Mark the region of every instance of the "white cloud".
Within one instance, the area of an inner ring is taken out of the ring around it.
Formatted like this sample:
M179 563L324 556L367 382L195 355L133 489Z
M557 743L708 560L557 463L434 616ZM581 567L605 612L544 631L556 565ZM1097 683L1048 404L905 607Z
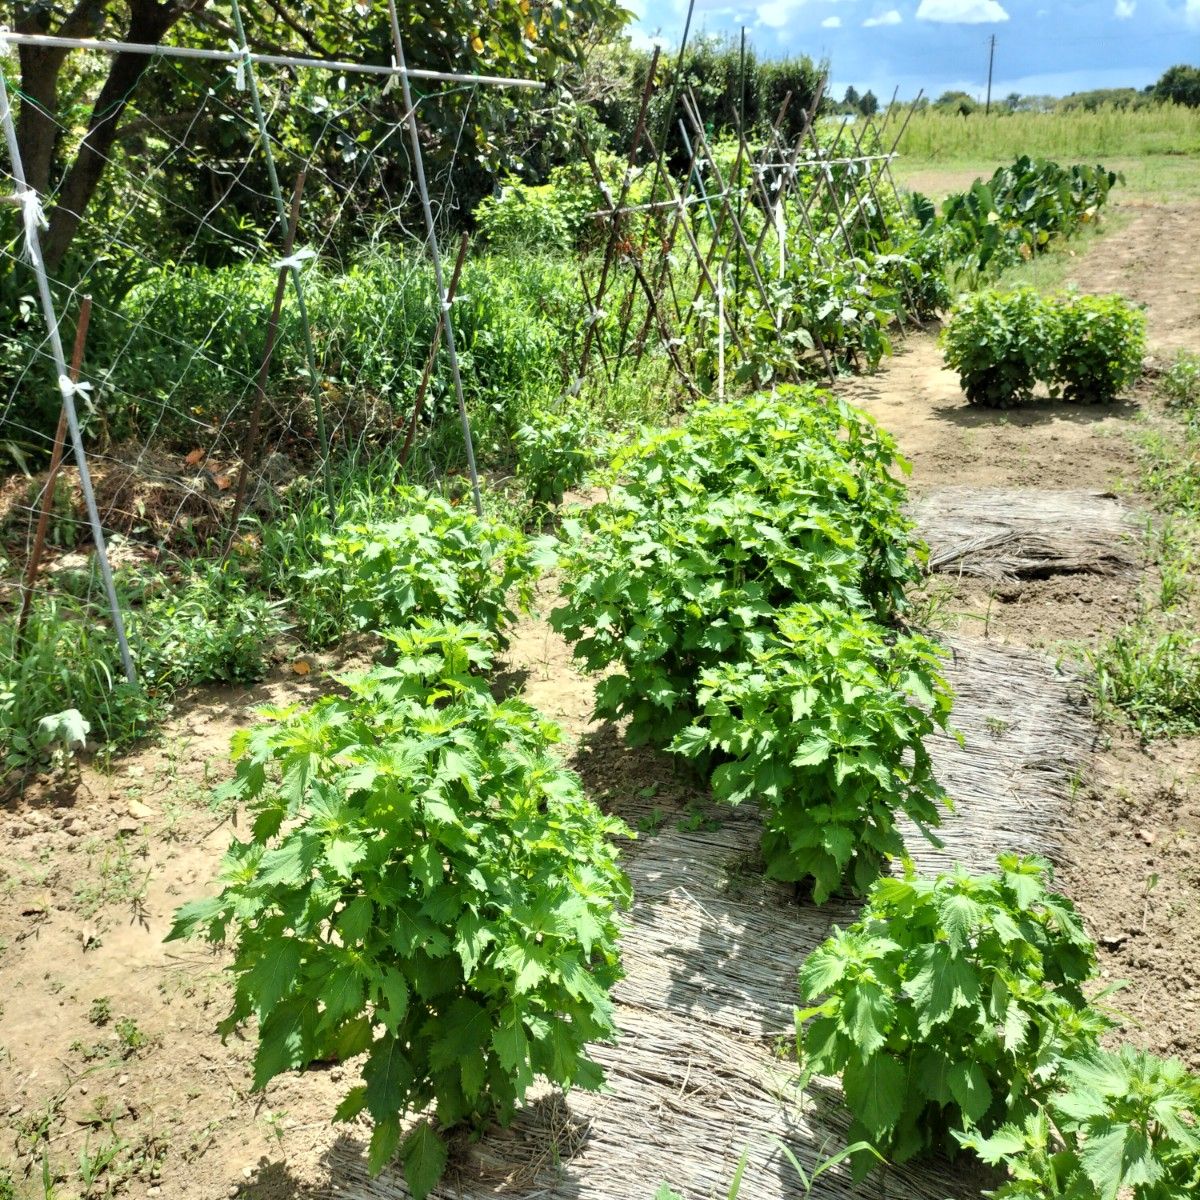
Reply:
M1114 15L1118 19L1127 19L1132 18L1136 10L1136 0L1116 0Z
M863 21L863 27L866 28L880 26L894 26L902 23L903 18L898 10L893 9L885 12L881 15L869 18Z
M1200 0L1187 0L1184 11L1184 18L1189 27L1200 29Z
M971 24L1007 21L1009 17L1007 12L997 0L922 0L916 14L917 19L934 22ZM1189 4L1193 2L1200 4L1200 0L1189 0Z
M797 10L803 6L805 0L768 0L768 2L758 5L756 9L759 24L772 28L781 28L788 24Z
M842 27L842 21L840 17L836 16L829 16L821 22L823 28L836 29Z

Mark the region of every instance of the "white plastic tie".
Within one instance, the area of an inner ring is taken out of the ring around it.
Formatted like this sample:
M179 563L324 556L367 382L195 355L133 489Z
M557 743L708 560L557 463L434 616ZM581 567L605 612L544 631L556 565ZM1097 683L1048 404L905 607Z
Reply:
M598 308L593 308L586 319L585 324L585 328L593 326L603 319L607 314L605 310Z
M237 61L229 66L235 77L235 88L240 91L246 91L246 68L249 61L251 52L248 45L239 46L237 42L230 38L229 45L231 50L239 56Z
M32 265L38 262L38 231L50 229L39 195L35 189L27 186L18 198L23 214L24 238L24 256Z
M9 57L14 53L15 45L2 35L8 35L11 31L7 25L0 25L0 57Z
M276 261L272 264L275 271L292 270L299 271L303 269L305 263L316 258L316 250L306 247L289 256Z
M389 75L385 84L382 90L382 94L386 96L392 92L399 84L398 64L394 56L391 59L392 74Z
M83 399L90 407L91 403L90 394L92 390L92 384L87 382L75 382L65 375L59 375L58 380L58 385L64 401L72 401L77 398Z

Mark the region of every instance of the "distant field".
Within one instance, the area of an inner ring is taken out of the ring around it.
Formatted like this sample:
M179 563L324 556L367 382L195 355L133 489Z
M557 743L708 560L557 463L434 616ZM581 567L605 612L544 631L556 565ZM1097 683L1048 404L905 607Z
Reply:
M904 156L916 160L944 163L1010 159L1020 154L1074 159L1135 158L1150 155L1200 155L1200 110L1171 105L1137 110L1102 109L1094 112L991 114L977 113L967 117L931 110L913 114L898 149Z
M1126 175L1127 186L1113 194L1114 204L1152 200L1175 201L1200 197L1200 111L1173 105L1133 111L1110 109L1064 113L974 114L968 117L929 110L913 115L900 145L896 173L901 183L939 200L951 192L965 189L976 177L984 177L1021 154L1052 158L1060 162L1099 162Z

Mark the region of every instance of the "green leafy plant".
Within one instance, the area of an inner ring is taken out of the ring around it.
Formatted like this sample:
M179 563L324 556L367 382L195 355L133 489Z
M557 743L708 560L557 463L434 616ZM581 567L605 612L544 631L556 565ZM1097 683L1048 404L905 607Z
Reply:
M1011 1179L993 1194L997 1200L1098 1200L1180 1200L1200 1193L1200 1080L1175 1059L1164 1060L1129 1046L1114 1052L1096 1050L1064 1065L1060 1083L1044 1105L1021 1124L1008 1123L991 1136L965 1135L962 1142L987 1163L1007 1167Z
M1020 1120L1051 1092L1062 1060L1091 1049L1111 1022L1087 1000L1082 987L1095 974L1095 953L1069 900L1050 891L1050 867L1044 860L1004 855L995 875L973 876L960 869L929 881L909 871L904 879L882 878L874 884L859 922L835 934L807 958L800 972L800 991L813 1006L797 1013L798 1041L806 1076L839 1073L854 1123L849 1136L870 1141L889 1160L901 1163L925 1151L952 1147L955 1129L992 1134L1007 1121ZM863 1174L872 1164L864 1158L857 1165Z
M1101 711L1122 712L1145 739L1200 731L1200 636L1187 629L1165 629L1147 617L1119 630L1087 655L1093 671L1096 702Z
M1054 383L1063 389L1065 400L1080 403L1110 403L1140 377L1146 345L1146 323L1144 313L1118 296L1068 295L1058 300L1059 347L1054 369Z
M310 581L326 591L340 589L346 610L360 629L379 631L419 618L477 623L496 633L515 619L516 611L510 601L510 591L515 593L517 607L528 607L537 573L549 560L546 543L532 541L520 531L418 488L402 489L397 501L403 514L391 520L345 526L322 537L325 561L311 572Z
M151 689L168 691L188 684L254 682L265 677L272 643L285 629L278 602L274 603L248 587L236 573L212 568L198 571L180 582L161 580L130 620L130 632L140 674Z
M1007 407L1031 400L1036 381L1053 379L1060 343L1060 318L1055 307L1030 288L1006 292L987 291L966 296L958 301L942 337L946 364L958 372L969 403L994 407Z
M439 1128L508 1118L536 1075L564 1086L597 1087L602 1076L585 1047L615 1035L608 992L621 974L614 912L630 895L610 838L630 835L621 821L602 815L551 753L558 731L518 699L497 703L476 670L490 664L490 634L478 629L424 624L392 635L396 665L343 681L348 694L324 699L310 708L267 712L270 723L235 736L236 778L223 793L247 803L253 818L249 840L233 842L221 867L219 895L183 906L169 936L233 940L234 1004L221 1029L226 1035L254 1015L260 1024L253 1085L316 1061L365 1055L361 1082L343 1099L336 1116L346 1120L365 1110L374 1124L368 1163L375 1173L400 1149L411 1190L425 1197L443 1171L447 1150ZM404 1116L429 1115L404 1133Z
M929 836L946 796L935 778L924 738L946 726L953 701L940 673L937 647L921 636L889 634L862 616L828 605L791 607L778 615L778 634L760 647L749 647L744 658L712 666L701 673L698 721L681 732L670 747L677 752L715 765L710 777L715 796L735 805L756 798L765 810L763 845L767 874L778 880L809 883L819 904L845 884L861 894L876 880L887 860L905 853L895 817L903 813Z
M1179 351L1169 366L1163 373L1159 382L1159 390L1169 406L1177 409L1194 410L1200 407L1200 354L1187 351Z
M892 473L906 468L889 436L862 413L825 393L793 388L730 402L698 404L681 427L650 436L616 458L609 498L565 526L563 604L550 618L592 672L617 667L596 687L597 716L630 719L629 741L666 746L698 712L697 687L703 670L744 656L746 649L771 635L777 610L794 603L827 602L885 618L905 607L904 588L918 576L921 551L901 510L904 489Z
M534 499L555 504L561 503L565 492L579 485L598 460L599 430L588 412L580 404L568 402L568 407L559 411L536 409L530 419L516 430L513 438L518 458L518 471Z

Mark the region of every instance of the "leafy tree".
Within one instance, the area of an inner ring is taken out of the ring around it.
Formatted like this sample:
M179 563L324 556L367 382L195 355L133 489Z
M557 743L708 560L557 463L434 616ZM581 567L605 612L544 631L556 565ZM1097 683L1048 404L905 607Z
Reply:
M1167 70L1154 87L1154 95L1158 100L1176 103L1190 107L1200 107L1200 67L1184 65L1176 65Z
M861 113L866 117L870 117L876 114L879 109L879 101L872 91L867 91L861 98L858 106Z
M849 107L858 108L861 98L858 92L853 86L848 86L843 99L843 104Z
M65 69L74 52L58 48L20 47L22 103L18 119L18 139L31 187L57 198L45 240L45 259L52 270L60 266L121 138L124 116L152 59L139 54L116 54L105 60L98 77L89 76L78 102L89 113L77 152L69 156L68 118L61 93L71 73ZM485 5L474 0L402 0L400 16L410 65L447 71L495 73L553 78L561 66L581 60L586 46L619 30L629 15L615 0L574 0L564 9L532 8L528 0L500 0ZM79 0L66 12L44 0L21 0L16 7L16 30L72 37L100 37L155 45L172 41L224 49L233 35L229 6L222 0ZM321 0L304 5L278 0L248 0L243 6L251 49L388 64L392 56L390 27L386 5L360 6ZM441 114L460 118L473 98L474 139L481 150L492 152L486 131L512 110L513 98L486 88L473 97L461 95ZM164 88L159 95L166 110L155 114L160 121L183 109L188 89ZM426 106L422 114L437 130L439 109Z
M935 103L936 108L951 111L955 111L964 116L970 115L978 110L980 106L976 100L964 91L949 91L942 94Z

